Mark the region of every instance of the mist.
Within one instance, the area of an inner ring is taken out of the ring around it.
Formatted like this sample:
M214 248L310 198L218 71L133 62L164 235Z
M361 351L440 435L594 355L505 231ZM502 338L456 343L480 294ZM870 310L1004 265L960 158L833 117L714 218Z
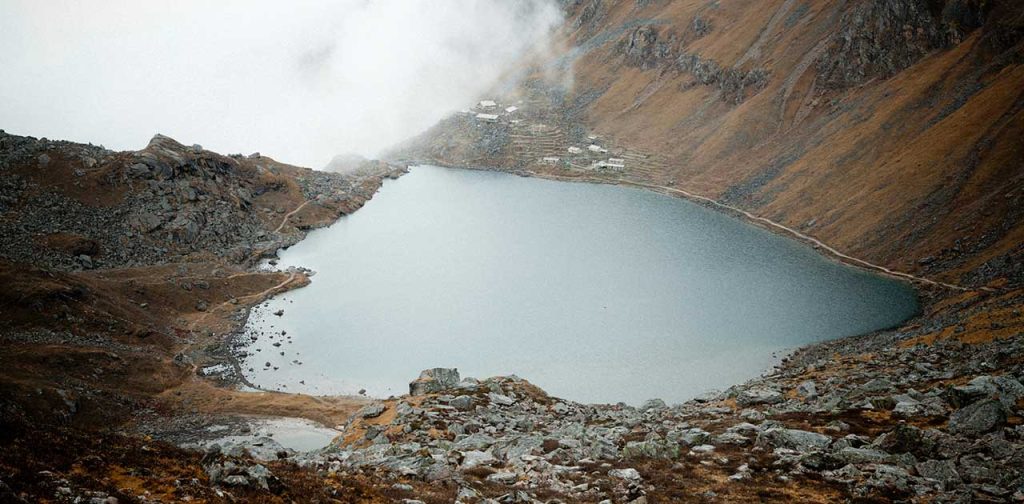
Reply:
M281 2L242 0L217 1L7 1L0 2L0 127L11 133L94 143L118 150L140 149L155 132L224 153L260 152L292 164L321 168L336 154L353 153L370 156L429 127L449 112L470 106L528 51L543 50L554 28L561 24L561 12L555 0L362 0Z

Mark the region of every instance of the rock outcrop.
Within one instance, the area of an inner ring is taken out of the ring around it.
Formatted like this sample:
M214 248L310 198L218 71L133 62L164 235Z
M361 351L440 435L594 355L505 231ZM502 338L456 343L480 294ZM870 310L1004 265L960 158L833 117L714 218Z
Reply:
M460 381L459 373L457 369L442 368L434 368L423 371L418 378L409 383L410 395L415 396L424 395L438 392L455 387Z

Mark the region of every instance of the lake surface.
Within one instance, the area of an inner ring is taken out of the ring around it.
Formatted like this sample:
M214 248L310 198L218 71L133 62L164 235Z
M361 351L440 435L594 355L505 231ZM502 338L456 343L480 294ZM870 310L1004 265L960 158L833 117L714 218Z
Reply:
M247 330L260 335L245 366L250 381L264 388L320 394L351 394L365 388L371 397L407 394L407 383L428 367L457 367L465 378L517 374L559 397L586 402L638 402L655 397L678 402L750 379L769 369L784 351L804 344L891 327L918 312L916 294L906 284L829 261L808 247L690 202L642 190L615 186L558 182L499 173L420 166L396 181L388 181L365 207L281 253L278 267L303 266L317 271L310 286L276 297L254 312Z

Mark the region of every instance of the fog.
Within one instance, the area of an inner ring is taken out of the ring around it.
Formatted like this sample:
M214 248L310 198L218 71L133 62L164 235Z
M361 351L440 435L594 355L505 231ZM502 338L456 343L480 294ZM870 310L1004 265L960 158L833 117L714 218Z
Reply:
M100 1L0 0L0 127L11 133L102 144L111 149L140 149L155 132L225 153L262 153L293 164L321 168L336 154L353 152L369 156L423 130L451 111L469 106L527 51L542 49L562 16L555 0L315 0L283 2L245 0L177 1L106 0Z

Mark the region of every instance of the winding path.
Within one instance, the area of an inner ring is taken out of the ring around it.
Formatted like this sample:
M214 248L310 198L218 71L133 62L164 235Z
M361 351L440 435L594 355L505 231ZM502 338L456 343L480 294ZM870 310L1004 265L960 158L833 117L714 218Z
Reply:
M277 228L273 231L276 233L280 232L281 230L288 221L288 219L314 200L311 199L307 200L290 212L283 217L281 222Z
M243 299L256 298L262 299L263 297L276 291L286 286L294 280L297 274L293 272L289 272L289 277L279 284L258 293L247 295L236 299L239 301ZM194 331L196 326L205 320L210 315L224 306L229 304L236 305L229 300L228 300L213 307L204 312L201 316L194 320L189 325L189 330Z
M822 249L842 260L870 270L876 271L886 275L911 281L963 292L979 291L996 292L995 288L985 287L973 288L934 280L890 269L844 253L824 243L818 239L779 223L727 204L677 188L639 182L621 178L612 179L565 177L528 171L531 175L539 177L570 181L578 181L608 183L613 183L643 188L669 194L677 194L689 199L704 202L717 208L737 213L751 220L785 232L799 239Z

